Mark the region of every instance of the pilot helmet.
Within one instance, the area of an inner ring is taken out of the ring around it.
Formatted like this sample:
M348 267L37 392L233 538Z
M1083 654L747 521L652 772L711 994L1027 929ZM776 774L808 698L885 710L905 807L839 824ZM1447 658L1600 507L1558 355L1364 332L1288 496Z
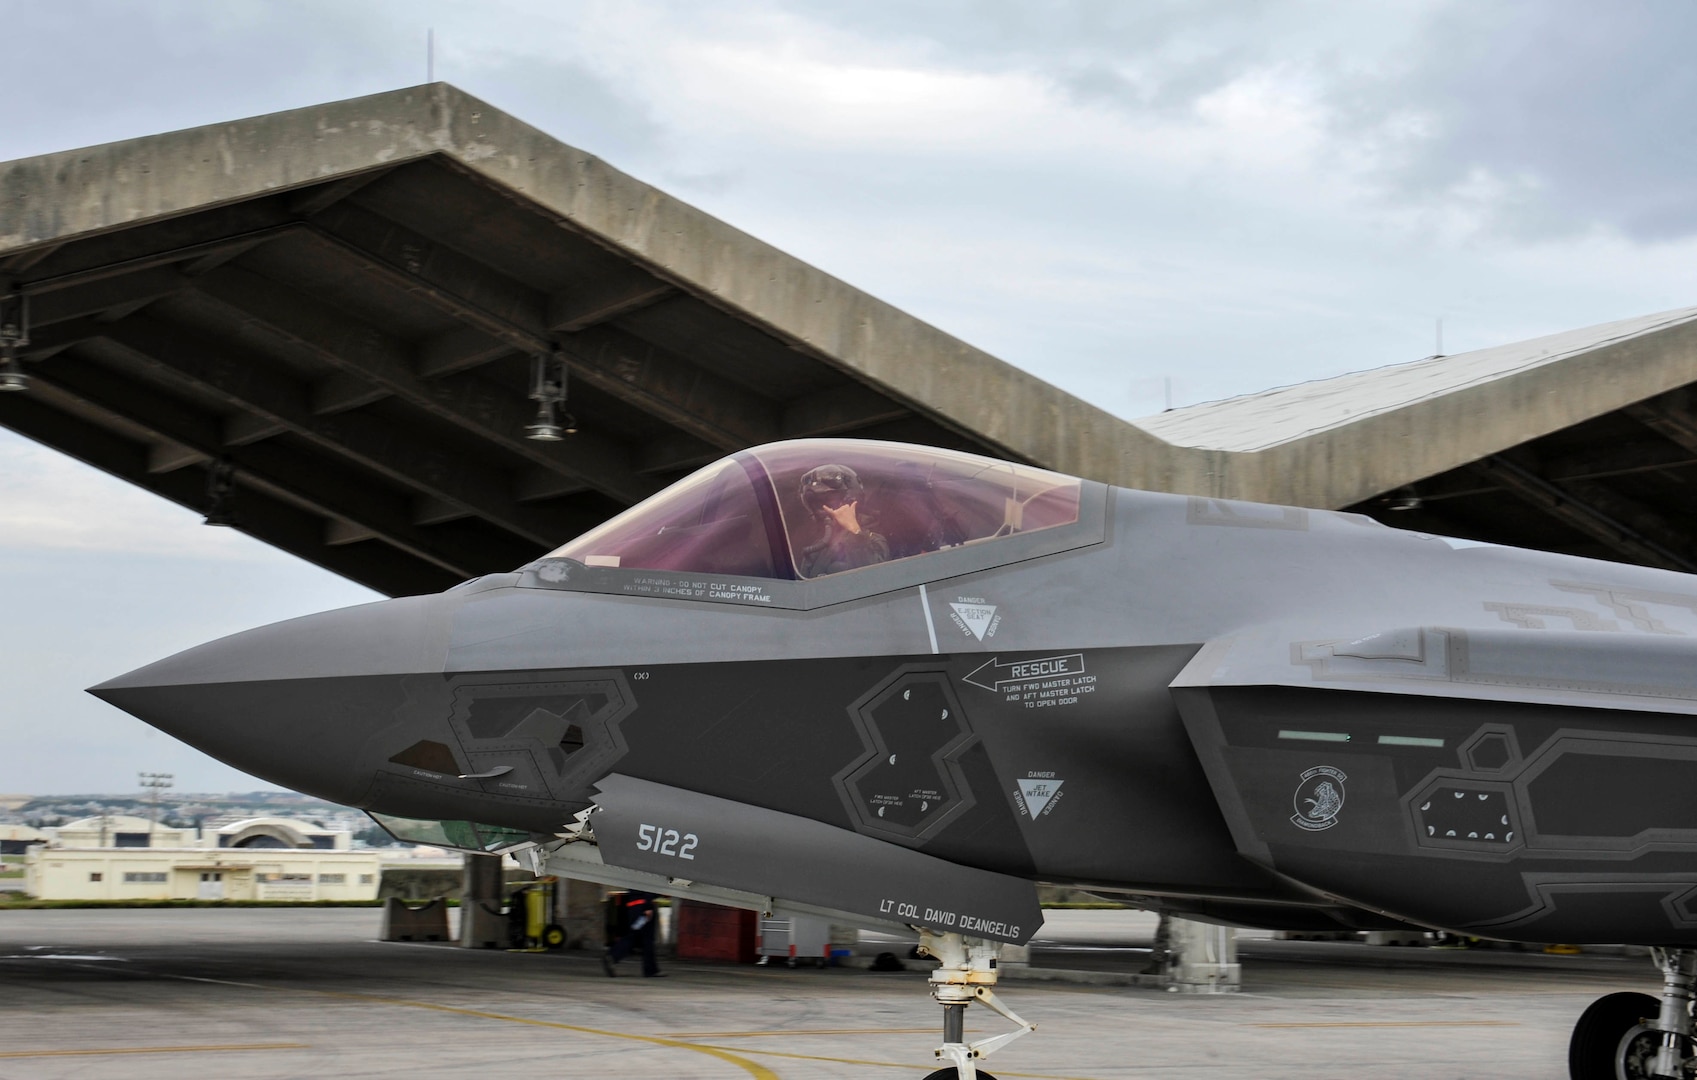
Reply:
M838 464L823 464L809 471L800 478L800 493L804 504L813 516L822 516L824 507L835 509L847 503L859 501L863 493L863 487L854 469Z

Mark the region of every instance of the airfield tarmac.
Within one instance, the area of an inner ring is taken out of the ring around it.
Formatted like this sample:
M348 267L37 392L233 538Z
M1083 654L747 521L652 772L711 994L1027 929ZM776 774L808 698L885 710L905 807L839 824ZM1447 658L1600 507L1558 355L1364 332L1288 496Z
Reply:
M610 981L592 952L516 954L375 941L382 913L374 909L97 910L0 912L0 1079L37 1080L213 1076L246 1080L305 1077L693 1077L733 1080L925 1076L941 1015L927 995L924 975L670 962L665 979L641 979L632 960ZM1140 988L1005 980L997 992L1040 1029L993 1056L987 1067L999 1078L1146 1078L1232 1075L1272 1080L1562 1078L1571 1023L1594 997L1620 989L1654 992L1657 981L1648 960L1614 955L1559 957L1493 950L1456 952L1337 943L1279 942L1249 933L1240 940L1244 992L1203 998ZM1033 954L1033 966L1136 971L1153 921L1139 912L1054 912ZM969 1039L1004 1030L999 1019L976 1007L969 1012Z

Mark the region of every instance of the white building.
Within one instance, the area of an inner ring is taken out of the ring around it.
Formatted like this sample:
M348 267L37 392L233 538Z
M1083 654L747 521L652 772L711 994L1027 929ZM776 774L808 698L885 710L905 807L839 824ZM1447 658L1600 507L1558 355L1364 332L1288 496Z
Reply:
M21 866L25 855L31 845L45 843L48 838L46 833L28 826L15 824L0 824L0 866Z
M128 900L171 899L307 901L376 899L384 864L397 862L417 867L459 868L460 858L419 859L408 849L353 849L348 832L322 829L297 819L270 817L245 819L208 831L162 826L137 817L106 815L72 822L48 831L47 843L30 845L24 857L24 890L42 899Z

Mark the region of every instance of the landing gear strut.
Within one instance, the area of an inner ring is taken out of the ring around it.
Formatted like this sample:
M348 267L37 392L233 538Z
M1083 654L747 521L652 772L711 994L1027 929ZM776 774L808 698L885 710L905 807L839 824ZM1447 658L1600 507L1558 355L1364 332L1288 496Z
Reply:
M944 1044L934 1052L937 1058L950 1064L928 1075L925 1080L995 1080L990 1075L976 1070L976 1061L1035 1029L997 999L992 989L998 979L997 964L1000 944L976 940L969 941L958 933L937 933L922 929L919 950L942 964L930 977L932 997L944 1008ZM963 1037L966 1006L975 1000L1018 1026L1016 1030L968 1044Z
M1652 957L1662 970L1664 983L1660 999L1637 993L1615 993L1596 1000L1580 1017L1570 1042L1569 1063L1571 1080L1653 1080L1660 1077L1687 1080L1697 1075L1697 1057L1693 1057L1693 1000L1697 993L1697 949L1652 949Z

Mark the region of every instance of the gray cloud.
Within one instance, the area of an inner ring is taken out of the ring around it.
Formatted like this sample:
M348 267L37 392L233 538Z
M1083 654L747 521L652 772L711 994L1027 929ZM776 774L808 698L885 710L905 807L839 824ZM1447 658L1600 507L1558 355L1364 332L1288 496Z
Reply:
M545 57L529 53L508 55L479 65L465 82L465 88L573 146L627 167L654 162L664 147L664 130L644 104L609 81L569 57Z
M1697 230L1697 196L1692 185L1697 133L1697 70L1690 61L1691 42L1697 39L1697 8L1687 4L1621 3L1602 5L1576 0L1458 5L1440 11L1409 44L1416 61L1396 76L1345 81L1340 96L1355 130L1370 128L1391 111L1409 109L1428 117L1433 130L1385 173L1395 193L1429 198L1454 189L1480 171L1520 188L1498 211L1497 223L1514 236L1543 237L1605 225L1643 242L1688 236Z
M1482 214L1485 229L1512 240L1535 240L1609 227L1639 242L1678 238L1697 233L1697 201L1690 181L1697 162L1697 68L1688 57L1697 33L1697 6L1639 1L1602 5L1583 0L1523 0L1486 4L1446 1L1349 5L1293 0L1266 3L1082 0L1036 6L1005 0L954 0L934 5L802 3L796 7L846 30L921 45L943 62L985 69L1019 68L1039 73L1076 99L1145 114L1182 112L1221 87L1258 70L1298 71L1318 85L1339 163L1359 167L1363 149L1374 159L1364 177L1388 204L1459 204Z
M8 4L5 13L8 83L24 89L23 103L14 97L0 141L0 157L16 157L315 103L327 83L345 88L351 96L424 81L424 31L386 19L381 8L310 0L284 5L238 0L215 4L160 0L144 4L60 0L51 4Z

